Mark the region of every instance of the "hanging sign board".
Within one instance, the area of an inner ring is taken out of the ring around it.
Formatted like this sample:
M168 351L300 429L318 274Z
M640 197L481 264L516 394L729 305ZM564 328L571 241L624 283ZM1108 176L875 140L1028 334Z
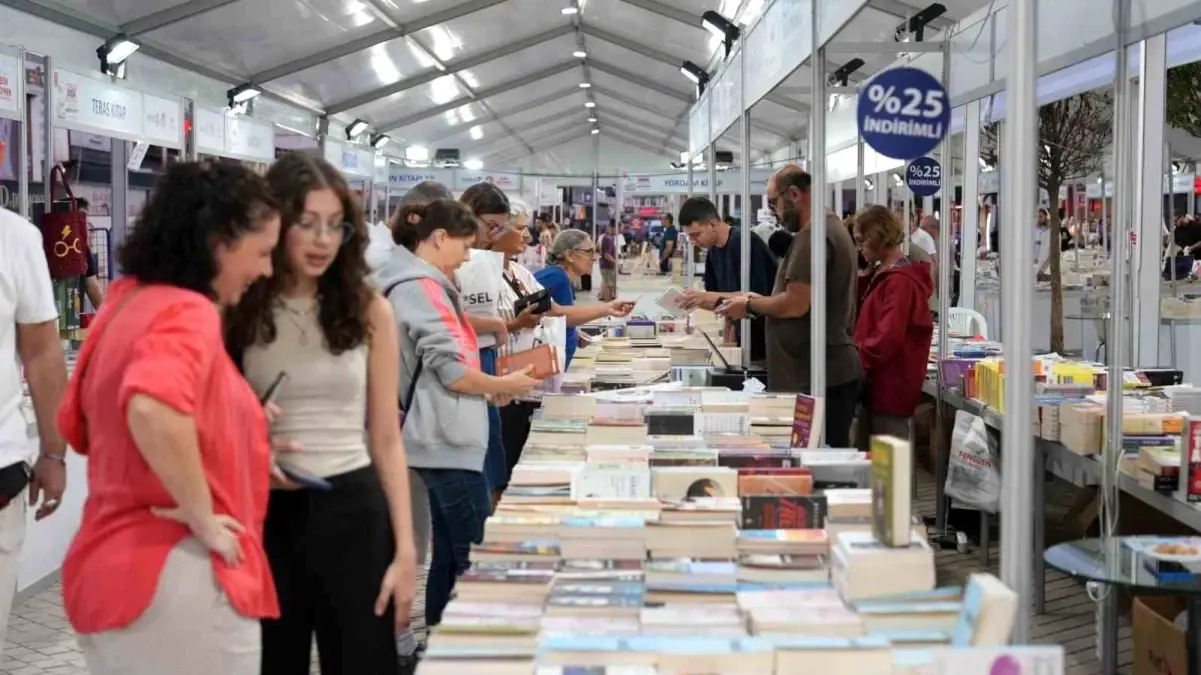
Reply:
M448 188L453 188L454 182L454 171L449 169L440 169L436 168L418 169L410 168L398 165L392 165L389 170L388 183L392 188L407 191L422 182L429 181L440 183Z
M775 1L756 24L750 36L743 38L746 73L744 108L748 108L763 98L800 66L812 54L812 0Z
M910 162L906 169L905 176L906 183L914 195L921 197L931 197L938 193L942 185L942 174L940 164L932 158L926 157L920 157Z
M24 74L20 54L0 50L0 118L21 119L25 96L23 90Z
M343 155L345 147L343 143L326 138L323 143L323 158L335 168L341 169L343 160Z
M454 190L463 191L472 185L483 182L490 183L506 191L513 190L520 190L521 184L521 174L503 172L471 171L461 169L456 172L454 184Z
M694 105L689 114L689 136L688 151L692 157L702 153L709 144L709 115L710 93L706 92Z
M53 115L56 126L136 141L141 138L143 130L142 97L140 93L126 88L100 82L65 70L55 69L52 77L53 99Z
M145 157L150 146L150 143L143 141L138 141L130 152L127 164L127 169L131 171L136 171L140 170Z
M275 147L274 126L270 123L243 117L225 118L225 147L224 156L256 162L269 163L275 160Z
M354 177L372 178L374 172L374 151L354 147L342 146L340 161L337 165L344 174Z
M622 187L624 194L685 194L688 190L688 182L686 174L627 174L623 179ZM717 173L716 191L720 194L739 194L741 190L741 170L730 170ZM751 194L765 193L767 183L774 171L770 169L751 169ZM693 192L704 192L708 190L708 174L693 175Z
M224 153L225 135L225 125L226 117L223 111L200 108L196 108L194 117L195 141L198 152L205 154L220 155Z
M950 105L944 86L924 70L908 67L900 67L883 71L869 81L858 100L857 117L859 131L867 144L882 156L904 160L916 159L933 151L950 129Z
M143 93L143 113L144 117L143 138L150 143L170 147L182 147L182 121L181 116L182 110L178 100L173 100Z
M712 89L710 109L711 138L718 138L732 125L738 120L742 112L742 49L729 59L723 72Z

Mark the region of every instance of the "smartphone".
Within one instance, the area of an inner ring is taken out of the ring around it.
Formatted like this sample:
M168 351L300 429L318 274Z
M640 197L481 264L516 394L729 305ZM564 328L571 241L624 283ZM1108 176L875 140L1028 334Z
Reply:
M280 372L265 391L260 398L260 404L264 406L272 402L277 394L280 387L287 379L287 375L285 371Z
M282 474L289 480L304 488L323 491L329 491L333 489L332 485L328 480L309 474L289 469L283 467L279 467Z

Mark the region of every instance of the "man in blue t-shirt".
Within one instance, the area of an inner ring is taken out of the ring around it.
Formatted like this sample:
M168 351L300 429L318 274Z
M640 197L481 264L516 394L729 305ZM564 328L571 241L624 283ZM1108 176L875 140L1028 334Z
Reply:
M687 307L702 307L713 311L721 299L741 294L741 231L721 219L714 204L705 197L692 197L682 205L678 219L693 244L707 250L704 277L704 291L689 289L684 292ZM765 296L771 294L777 270L777 261L761 237L752 234L750 256L750 291ZM751 361L760 361L766 359L765 340L765 321L761 317L751 321Z
M664 227L662 234L662 242L660 246L660 273L665 275L671 273L671 260L676 250L678 241L678 232L671 214L665 214L662 219Z

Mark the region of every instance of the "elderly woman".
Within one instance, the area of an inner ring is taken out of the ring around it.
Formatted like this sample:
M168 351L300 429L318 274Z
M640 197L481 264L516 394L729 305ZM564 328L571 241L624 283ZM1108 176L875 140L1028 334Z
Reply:
M597 251L591 237L581 230L567 229L557 235L548 254L548 265L535 275L535 280L549 291L553 302L551 315L566 317L568 324L565 349L566 366L570 366L578 341L577 326L608 316L627 316L634 306L633 302L617 300L586 306L575 306L575 285L583 275L591 273Z
M909 258L903 253L904 231L901 221L885 206L873 206L859 213L855 218L853 230L854 239L868 266L867 274L860 277L859 310L853 336L863 369L864 385L857 425L856 441L858 448L866 450L871 435L890 435L909 439L910 422L921 393L921 385L925 377L933 331L932 317L927 304L933 290L930 263Z

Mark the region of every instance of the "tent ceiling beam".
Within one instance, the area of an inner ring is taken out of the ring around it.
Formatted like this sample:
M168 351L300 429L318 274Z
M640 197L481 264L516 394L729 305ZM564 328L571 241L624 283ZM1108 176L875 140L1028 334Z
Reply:
M0 4L16 10L74 30L106 40L119 33L119 27L98 22L79 13L46 4L39 0L0 0ZM140 46L139 53L145 56L218 81L232 84L244 81L242 76L213 68L181 55L152 41L139 39ZM301 100L282 95L264 86L264 95L286 104L316 115L320 115L324 112Z
M532 152L524 152L518 155L508 156L498 160L498 164L504 164L528 157L538 153L548 151L589 137L590 133L584 133L562 137L537 148Z
M375 32L360 38L274 67L252 75L247 80L260 85L266 82L288 76L296 73L370 48L376 45L419 32L426 29L488 8L502 3L507 0L473 0L466 3L435 12L405 24Z
M595 69L644 88L652 90L669 97L674 98L689 105L693 104L693 98L690 94L653 80L630 72L618 67L599 61L589 59L591 67Z
M665 138L661 135L657 137L648 131L629 126L613 117L609 119L601 118L600 126L609 126L632 137L642 139L646 142L651 143L659 143L670 142L670 137Z
M577 121L573 121L567 124L560 125L551 129L542 137L541 142L532 147L524 143L511 143L498 145L480 155L486 165L490 159L503 155L512 154L515 149L522 148L524 152L521 156L537 152L536 148L544 145L549 139L561 137L565 134L570 134L574 136L582 136L589 132L587 126ZM581 128L583 132L572 134L573 130L578 132Z
M704 30L701 23L701 17L665 4L656 0L621 0L626 3L666 18L671 19L700 30Z
M614 130L607 130L602 128L600 136L604 137L607 136L618 141L660 156L671 157L671 155L667 154L652 146L647 144L643 141L632 138L620 133L615 133Z
M469 104L478 99L486 99L567 72L579 66L578 60L572 59L539 71L475 92L474 96L463 96L446 103L388 122L377 124L377 132L383 133L408 126L464 105Z
M633 125L636 125L648 131L668 136L672 133L672 129L666 126L660 126L649 124L644 120L636 119L614 110L607 110L602 108L600 113L597 116L603 123L606 118L614 118Z
M518 137L511 138L503 137L498 139L490 146L479 153L482 158L491 157L518 147L531 147L524 140ZM547 128L540 136L544 138L563 133L576 128L586 128L587 124L582 113L565 118L560 117L558 125Z
M200 15L231 4L239 0L191 0L181 4L141 17L121 26L120 32L133 36L159 29Z
M572 26L564 25L502 46L484 53L457 61L439 68L433 67L425 71L400 80L393 84L381 87L357 96L333 103L327 107L328 114L335 115L375 101L434 81L448 74L455 74L487 63L574 32ZM428 53L428 49L418 41L419 46ZM432 53L429 58L437 60Z
M538 99L524 103L519 106L497 113L497 120L506 119L517 114L551 103L561 101L565 98L576 94L580 91L577 86L572 86L560 90ZM461 133L466 125L454 126L447 132L430 139L429 143L431 146Z

